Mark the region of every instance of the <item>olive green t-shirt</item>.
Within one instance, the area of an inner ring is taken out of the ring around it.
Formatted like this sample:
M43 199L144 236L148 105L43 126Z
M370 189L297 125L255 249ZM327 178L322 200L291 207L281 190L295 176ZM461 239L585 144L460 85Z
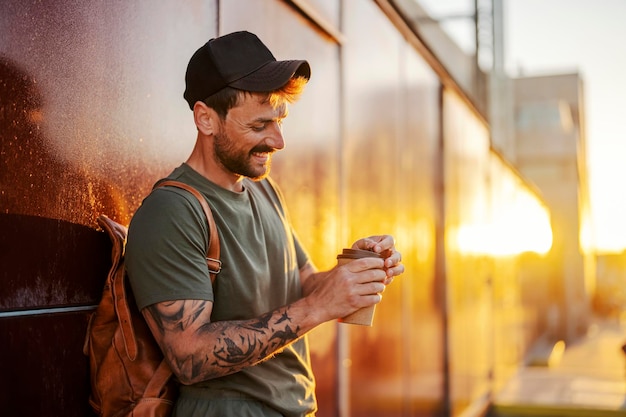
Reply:
M222 268L212 287L205 258L208 239L206 219L199 202L187 191L173 187L161 187L152 191L134 215L129 228L125 259L130 282L139 308L163 301L186 299L199 299L213 301L212 321L252 319L301 298L300 268L308 262L308 256L301 246L288 220L280 192L270 180L254 181L244 180L244 191L240 193L231 192L212 183L184 163L167 177L191 185L203 194L212 209L220 240ZM223 391L239 393L262 402L286 416L303 416L315 411L314 380L311 370L307 338L303 337L270 359L234 374L198 383L193 386L215 392Z

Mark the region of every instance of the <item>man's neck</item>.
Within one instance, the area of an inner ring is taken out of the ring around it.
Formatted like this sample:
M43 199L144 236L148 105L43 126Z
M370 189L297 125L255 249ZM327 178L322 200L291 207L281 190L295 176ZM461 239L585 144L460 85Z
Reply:
M185 163L201 175L217 185L232 192L243 192L243 177L232 173L227 173L223 170L212 160L207 160L207 156L193 152Z

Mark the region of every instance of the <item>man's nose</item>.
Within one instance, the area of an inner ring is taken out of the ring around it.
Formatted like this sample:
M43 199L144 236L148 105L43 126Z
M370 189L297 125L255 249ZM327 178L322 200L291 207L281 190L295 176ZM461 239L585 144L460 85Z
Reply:
M282 129L282 124L278 122L274 122L267 128L268 135L265 143L275 149L279 150L283 149L285 145L284 140Z

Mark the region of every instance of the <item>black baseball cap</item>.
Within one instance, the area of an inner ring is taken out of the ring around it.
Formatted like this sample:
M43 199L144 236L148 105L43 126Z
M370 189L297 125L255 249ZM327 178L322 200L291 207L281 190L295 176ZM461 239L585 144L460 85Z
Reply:
M193 54L188 65L185 78L186 86L184 97L192 110L196 101L202 101L227 86L251 92L268 92L281 88L294 76L301 76L309 80L311 71L307 60L290 60L278 61L256 35L246 31L239 31L210 40Z

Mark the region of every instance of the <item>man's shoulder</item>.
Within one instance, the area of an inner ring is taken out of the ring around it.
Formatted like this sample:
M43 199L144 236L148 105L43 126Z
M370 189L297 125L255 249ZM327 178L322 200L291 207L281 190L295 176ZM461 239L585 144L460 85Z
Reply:
M152 189L150 193L146 197L142 205L150 205L160 207L164 210L176 209L178 207L182 205L186 205L190 202L198 201L189 191L175 186L165 185L167 186L158 186Z
M151 191L144 199L139 207L132 217L129 228L131 228L139 223L146 225L158 225L165 228L165 225L186 224L191 221L203 218L202 209L199 200L186 190L176 187L170 186L154 187Z

